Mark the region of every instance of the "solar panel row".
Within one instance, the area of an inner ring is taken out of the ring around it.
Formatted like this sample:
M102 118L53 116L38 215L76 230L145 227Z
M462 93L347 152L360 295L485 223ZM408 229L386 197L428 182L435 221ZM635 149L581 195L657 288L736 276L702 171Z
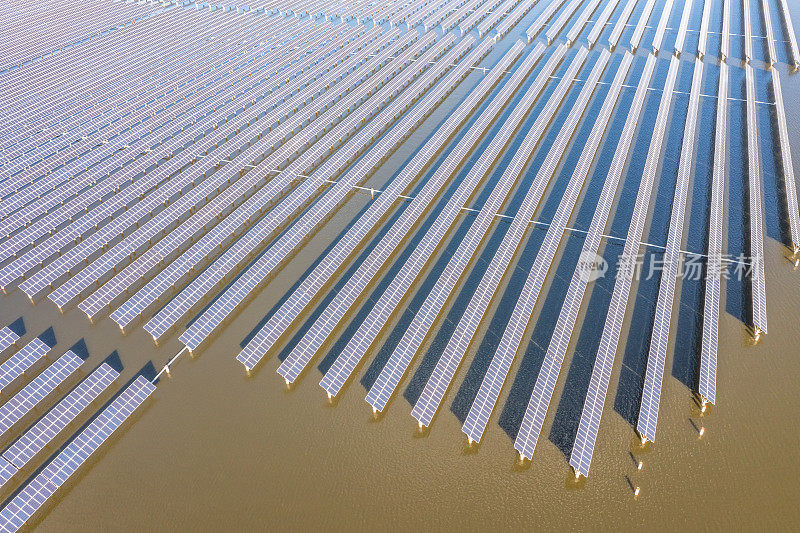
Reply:
M424 426L430 425L491 301L527 230L530 222L545 192L576 129L610 57L610 52L603 50L591 71L549 149L498 248L446 346L412 411L412 415ZM418 343L405 338L394 352L409 360L433 324L433 320L442 308L447 295L455 289L456 282L465 272L470 260L487 234L507 196L525 168L563 102L588 54L587 48L581 48L521 144L490 197L486 202L428 298L437 297L441 303L437 306L432 302L433 312L428 311L428 300L420 311L429 315L428 319L418 314L406 334L417 338ZM413 349L407 357L402 353Z
M453 13L460 9L464 8L468 0L450 0L440 9L428 16L423 22L423 26L427 32L438 26ZM442 28L445 33L449 30L443 26Z
M75 121L81 115L99 118L117 113L125 109L131 110L131 104L143 88L147 89L163 77L165 67L187 69L199 60L206 61L211 60L222 51L248 50L266 43L262 41L264 34L278 29L288 23L265 24L261 33L241 24L227 25L218 23L231 20L227 17L209 19L200 19L184 28L179 19L171 22L169 27L160 26L154 30L173 30L181 37L187 37L201 30L210 32L209 38L187 40L190 44L177 46L169 40L161 40L151 46L139 41L155 35L136 35L135 45L121 36L120 41L107 42L95 53L100 56L92 59L104 63L103 54L118 52L118 48L132 47L132 52L146 53L151 51L165 55L150 62L127 59L118 63L119 72L109 73L99 73L88 81L78 79L72 83L58 85L52 78L51 72L31 73L27 83L52 84L51 97L36 108L29 110L20 109L20 122L25 121L25 127L17 130L14 135L29 142L38 139L52 145L63 142L63 135L85 142L95 133L101 140L100 132L92 128L93 122L80 123ZM225 33L233 33L239 30L250 30L247 37L232 39ZM33 163L39 155L38 152L28 152L23 159ZM214 38L223 39L219 44Z
M24 15L14 17L15 26L6 26L8 43L0 69L0 73L7 71L78 44L103 34L157 14L164 10L151 5L121 4L95 0L90 2L91 9L86 5L71 5L57 4L59 9L54 9L54 2L31 2L25 4ZM73 21L77 16L79 23Z
M639 82L606 178L580 256L583 260L597 257L599 249L626 163L630 155L637 128L657 60L655 55L650 54ZM577 474L588 475L610 378L615 352L605 351L597 354L570 458L570 464ZM554 344L559 344L555 349L566 351L577 321L579 310L595 267L592 260L592 265L582 264L573 274L564 304L560 312L555 331L548 349Z
M497 39L504 37L511 29L517 25L520 21L538 2L538 0L523 0L506 16L501 19L497 25Z
M365 177L408 133L422 118L422 109L431 109L430 105L441 98L444 92L434 92L423 106L409 116L388 135L381 140L378 146L335 186L334 190L308 212L303 217L288 234L275 244L246 272L245 277L252 276L263 279L297 246L305 240L305 236L318 224L327 217L330 210L336 208L339 202L352 191L352 186L362 181ZM341 171L347 163L339 160L346 154L363 149L370 144L372 139L378 137L373 127L387 127L390 122L377 120L373 125L364 130L333 158L329 160L299 187L288 199L251 229L250 233L259 237L255 240L251 238L235 245L225 254L242 256L265 239L265 235L273 232L286 221L297 208L293 204L302 205L333 175ZM407 98L397 100L384 112L387 117L396 117L402 115L402 106L408 106L410 95L419 95L444 71L438 70L447 67L464 52L469 43L465 41L464 46L459 46L421 80L405 94ZM194 289L200 284L196 281L191 287L195 294L180 303L185 307L202 298L204 293ZM223 277L228 273L217 269L214 275ZM203 278L202 282L210 288L213 283ZM241 298L245 293L234 296ZM154 328L151 333L158 335ZM250 284L250 279L242 284Z
M720 54L723 61L727 59L730 55L730 0L723 0L722 25L721 35Z
M272 49L274 50L268 50L269 54L267 58L267 62L268 62L278 57L282 53L286 53L281 51ZM279 72L282 65L281 63L273 63L278 66L268 74L271 76ZM142 116L149 119L149 116L144 112L139 112L138 115L134 115L134 119ZM121 148L123 148L125 145L121 143L117 143L115 146ZM125 153L123 154L117 154L128 158L130 154ZM148 150L149 148L155 150L157 147L157 142L155 146L149 146ZM296 43L299 44L303 39L296 38ZM97 175L97 179L103 178L102 174L98 176ZM158 158L153 161L158 163ZM304 39L308 39L308 36L305 36ZM171 152L168 152L164 155L168 155ZM287 42L283 44L290 44L290 42ZM99 143L107 142L104 140ZM160 157L165 157L163 155ZM334 30L330 30L331 32ZM199 118L203 118L202 116Z
M545 33L545 38L548 43L552 43L561 31L566 25L580 6L583 0L571 0L561 12L554 22L552 22ZM572 43L568 39L567 43Z
M41 451L46 447L95 400L107 389L119 375L117 371L111 368L107 363L103 363L88 376L84 379L42 417L3 452L3 458L18 468L24 468Z
M684 6L674 49L675 54L679 55L682 53L685 42L688 26L689 16L690 16L693 4L692 0L686 0ZM701 27L701 32L703 31Z
M539 286L534 288L534 299L538 299L538 293L545 278L551 267L558 247L596 156L633 59L632 54L626 53L621 63L573 172L564 194L531 269L531 277L535 277ZM497 352L491 362L464 423L461 429L470 440L479 442L482 436L512 363L514 354ZM486 273L477 291L488 294L482 299L488 303L499 285L494 279L500 280L510 264L527 230L522 224L526 213L516 215L513 225L519 226L508 230L507 236L514 232L514 237L505 237L499 249L504 252L502 257L499 251L489 267L495 274ZM476 314L476 319L471 327L470 337L474 335L478 324L487 308L482 306ZM550 150L554 156L551 160L548 172L553 173L561 156ZM566 137L573 134L563 127L560 134ZM484 284L490 281L492 289L488 292ZM464 317L472 313L469 305ZM461 333L461 323L455 331ZM547 159L541 168L548 164ZM478 298L477 293L473 300Z
M502 20L510 16L510 13L520 4L520 0L505 0L500 6L492 10L492 13L478 24L478 30L479 36L483 37ZM528 2L532 4L533 2Z
M443 32L449 32L470 15L480 13L486 2L486 0L470 0L463 3L460 7L441 19L440 22Z
M264 211L270 197L263 198L271 189L262 189L265 194L257 193L253 195L233 212L222 220L211 230L199 239L190 234L186 245L187 237L179 230L175 237L169 237L143 254L130 268L132 272L126 280L124 273L116 277L110 282L119 285L115 293L120 294L120 287L132 288L131 284L139 281L142 277L136 273L147 269L137 266L149 261L151 268L159 262L159 258L170 254L170 245L177 251L192 245L167 267L162 270L132 297L110 315L123 330L143 313L146 308L164 294L179 284L182 278L198 270L204 262L212 260L215 255L214 251L222 249L227 241L242 231L245 226ZM189 230L201 227L200 222L191 222L198 218L199 214L187 220ZM403 42L402 40L387 47L381 54L391 54ZM224 208L226 200L221 198L219 204ZM183 243L179 240L180 236L184 239Z
M703 75L703 61L696 57L689 99L688 113L685 120L681 152L678 167L678 173L673 200L667 239L667 245L664 254L653 328L652 329L643 392L637 423L637 433L654 443L656 432L662 383L672 320L673 307L675 300L676 285L679 274L681 259L681 246L683 241L685 228L685 215L695 151L699 106Z
M761 8L765 31L765 39L767 47L767 55L766 62L768 66L772 66L778 59L775 44L775 39L773 31L769 2L765 0L761 0Z
M424 173L429 164L434 161L445 144L474 111L477 106L521 53L524 45L518 42L498 63L429 139L364 213L289 297L236 358L249 370L254 367L279 339L322 288L359 248L361 244L396 203L401 194ZM524 75L516 74L502 88L460 141L461 150L455 151L464 158L511 96ZM444 170L458 168L460 161L453 165L447 165L457 156L448 156L434 177L430 178L422 192L412 201L406 212L418 211L416 207L428 197L428 206L435 193L428 192L441 188L449 176L444 176ZM528 64L535 64L536 54L532 54L516 71L525 70Z
M753 65L746 63L745 68L747 148L748 197L750 228L749 236L750 260L751 266L750 273L752 288L751 292L752 304L752 318L755 338L767 333L767 319L764 256L763 245L764 241L763 198L761 180L761 173L755 93L755 77Z
M714 155L712 177L712 192L709 218L708 257L703 312L703 326L698 391L703 401L716 402L717 355L719 334L718 327L720 313L721 281L723 271L722 258L723 216L726 173L727 141L728 81L728 65L721 61L720 68L716 117Z
M238 24L209 24L214 32L215 39L201 40L199 46L165 48L156 51L170 59L157 62L152 68L146 63L120 64L119 69L131 79L113 86L115 93L103 99L101 104L77 107L64 105L64 99L73 88L68 85L57 94L59 110L48 114L47 124L34 131L23 129L18 130L18 142L6 140L4 154L13 160L1 168L4 176L14 175L14 183L29 183L31 174L37 170L51 171L88 149L93 151L100 144L90 145L89 141L99 143L112 138L141 121L143 116L151 117L164 110L154 106L167 96L174 98L170 93L177 89L184 90L207 80L222 62L238 59L242 55L261 50L263 45L259 40L272 37L280 32L282 26L289 26L289 20L278 24L267 24L262 27L243 26ZM229 35L241 31L248 35L247 39L231 39ZM182 76L170 75L170 69L181 69ZM98 81L89 89L97 91L103 83ZM211 20L221 21L232 20L229 16ZM29 112L22 117L36 117ZM7 190L9 181L2 183Z
M77 370L84 361L70 349L50 365L32 381L0 407L0 437L8 431L51 393L77 371Z
M754 58L753 49L753 37L751 15L750 0L743 0L742 5L743 15L744 47L745 61L749 63Z
M113 154L113 149L123 147L128 140L120 137L120 133L131 127L142 129L152 124L153 119L169 105L160 106L160 102L165 99L174 101L179 97L198 98L204 94L196 94L195 90L207 88L219 68L226 63L228 68L220 74L226 74L235 71L237 67L231 61L266 51L274 52L273 37L282 34L281 27L290 25L284 23L259 29L272 35L263 41L264 35L254 31L256 42L235 40L230 45L231 38L222 32L207 42L214 44L185 54L180 54L181 60L173 59L171 65L157 62L152 76L143 75L147 83L137 84L130 82L131 87L105 99L101 106L82 107L64 122L47 124L36 134L29 137L30 142L43 144L25 154L31 159L20 157L14 163L20 165L32 165L13 177L16 183L29 183L36 172L52 171L62 164L70 163L69 169L84 161L72 161L73 157L88 150L94 154L97 150ZM169 87L162 91L165 75L168 82L177 86L180 90L173 95ZM36 187L47 189L54 177L36 181ZM180 76L169 75L168 67L185 69ZM36 158L59 150L58 157L43 157L35 164ZM252 29L236 27L222 29L230 32ZM138 72L128 73L132 80L139 80ZM128 139L138 139L130 133L124 133ZM175 55L166 50L161 52L169 57ZM65 169L59 169L58 175L65 173Z
M702 59L706 55L710 22L711 12L713 4L712 0L704 0L704 5L702 14L701 25L698 40L697 55Z
M7 392L8 387L20 377L28 371L37 363L48 354L51 349L49 345L40 338L36 337L0 365L0 394Z
M202 197L202 201L208 196L219 192L221 188L220 183L224 184L228 184L225 180L226 177L231 179L231 172L235 166L228 165L222 171L215 174L211 179L207 179L199 185L193 188L187 195L183 196L169 207L173 212L177 207L183 205L191 199L194 199L202 192L206 194ZM188 176L194 184L194 179L213 169L222 159L226 161L231 149L230 145L226 148L220 145L219 150L215 150L214 153L205 155L208 158L203 165L198 165L191 168ZM240 163L236 162L243 165L247 162L252 162L252 158L257 155L256 150L262 148L263 144L256 143L250 145L248 149L239 153ZM62 288L55 296L55 301L62 306L69 302L62 293L68 289ZM255 132L251 131L246 133L241 133L242 142L252 141ZM80 276L96 274L92 271L87 271ZM73 289L67 296L73 297L76 295ZM166 209L159 214L162 222ZM342 44L337 44L331 47L333 49L339 48ZM176 218L170 218L167 223L173 223ZM147 226L148 228L156 223L151 221ZM217 185L209 191L212 183ZM270 136L267 140L261 139L265 143L272 138ZM96 263L96 268L100 268L101 263ZM72 283L79 283L77 280ZM239 166L236 170L243 167ZM247 156L251 158L246 160ZM139 234L145 231L141 230ZM86 283L85 279L82 283ZM93 282L93 279L88 282ZM51 299L54 298L51 294Z
M440 0L436 0L424 6L419 10L414 13L409 15L405 21L408 28L412 29L433 13L434 13L444 5L445 5L446 1Z
M42 73L26 73L31 81L35 80L43 85L44 94L52 94L46 101L34 103L30 101L31 109L20 108L6 113L10 124L5 127L7 135L3 142L3 155L6 160L0 172L4 179L0 186L3 196L30 184L31 166L51 156L53 148L59 144L63 146L65 139L59 137L51 138L60 134L67 134L68 139L80 138L75 130L91 132L95 121L90 121L83 126L74 123L77 104L67 88L56 90L47 87L46 77ZM105 115L118 111L114 107L132 87L136 88L161 81L159 77L150 72L144 71L144 76L135 81L130 80L119 88L114 87L114 93L110 94L102 104L78 107L78 113L91 116L96 120L103 120ZM91 88L98 92L103 90L103 79L95 81ZM75 149L87 150L85 143L78 143ZM180 63L169 54L166 54L175 65ZM46 119L35 116L37 111L45 115ZM123 71L132 65L123 65L119 65ZM21 100L25 99L24 95L13 95ZM16 101L9 105L16 107L20 103ZM191 56L192 49L184 50ZM142 64L135 64L137 68L142 68Z
M28 484L0 511L0 529L6 531L19 529L46 501L90 457L155 390L155 386L143 377L139 377L121 393Z
M537 17L531 25L526 31L526 35L529 43L534 40L546 25L549 20L551 19L566 0L552 0Z
M790 55L789 62L796 70L800 64L800 51L798 48L797 38L792 24L789 6L787 0L779 0L779 4L781 11L783 23L790 45Z
M110 113L129 107L131 98L135 96L139 88L158 81L163 74L162 68L172 66L176 68L187 63L198 53L202 54L204 49L213 49L228 43L209 43L193 40L187 45L154 39L160 31L173 31L182 37L189 37L191 30L197 30L202 19L190 19L184 22L186 28L180 24L182 17L169 16L152 21L136 32L122 34L119 39L100 43L85 59L98 64L80 64L81 56L62 58L53 70L43 64L41 70L27 68L21 71L21 83L8 95L14 97L12 110L7 115L9 121L2 126L7 134L3 144L6 157L30 165L40 156L38 150L25 152L25 144L30 149L45 141L62 142L61 134L84 142L82 124L74 121L80 115ZM111 61L102 53L118 53L128 48L135 55L118 62L113 69L105 70ZM163 56L149 63L140 56L152 51ZM57 83L68 72L78 77L71 83ZM14 180L3 184L3 194L8 192L18 181ZM102 69L93 76L87 76L96 68ZM216 31L218 24L211 23L212 31ZM26 93L34 85L38 91ZM219 22L231 20L215 18Z
M781 158L781 166L783 177L789 221L792 251L796 254L800 249L800 216L798 212L798 199L789 138L787 120L779 75L775 69L771 69L772 91L775 104L775 112Z
M17 73L23 64L31 68L39 64L41 58L60 53L84 42L88 42L102 34L148 16L148 10L141 12L139 7L132 13L113 10L107 2L99 2L100 14L90 15L79 24L75 24L64 27L52 11L55 6L53 2L42 2L35 4L31 2L5 6L2 16L3 22L9 24L16 22L16 26L10 26L7 33L9 57L5 59L0 71L5 76ZM64 10L68 16L79 12L78 6L67 6ZM52 29L51 36L41 30L48 27ZM73 33L67 30L78 30ZM15 6L19 11L13 10Z
M0 353L4 352L8 348L16 344L20 337L10 328L7 326L0 329Z
M567 43L570 45L575 42L590 18L600 4L601 0L589 0L584 8L575 20L566 35ZM595 21L595 25L600 24L602 28L608 19L604 17L606 9L600 16L601 20ZM608 16L613 9L614 1L609 1L607 4Z
M489 12L493 12L501 3L504 0L488 0L482 4L471 14L458 24L460 32L463 35L473 30L486 16Z
M397 12L388 18L391 26L395 27L402 23L406 22L409 18L421 9L431 3L432 0L415 0L410 2L404 7L397 11ZM412 28L409 24L409 29Z
M477 330L479 324L521 243L551 179L555 174L567 148L610 57L610 52L604 50L587 79L572 110L560 129L536 175L534 180L490 264L447 346L415 408L421 425L429 425L452 379L457 368ZM544 242L516 303L512 317L504 332L481 387L485 396L488 387L499 392L518 347L524 330L530 318L549 266L546 256L554 256L561 236L551 232ZM488 417L496 400L486 397L487 401L480 404L480 420ZM483 433L479 428L481 422L476 420L470 424L474 429L474 434Z

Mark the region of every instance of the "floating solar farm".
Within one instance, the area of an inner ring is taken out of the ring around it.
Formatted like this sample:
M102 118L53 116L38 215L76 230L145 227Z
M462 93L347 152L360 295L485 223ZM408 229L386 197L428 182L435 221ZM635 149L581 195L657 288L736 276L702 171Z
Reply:
M469 369L479 374L460 422L469 446L480 446L509 380L528 380L526 402L508 446L523 461L532 461L579 339L593 360L568 461L576 477L588 477L613 377L630 328L642 328L646 365L641 374L630 432L643 442L655 443L665 370L682 332L678 314L689 265L699 268L694 382L689 388L702 412L717 402L720 327L732 271L743 272L744 309L736 316L754 344L767 334L769 309L765 263L775 253L790 271L800 260L800 215L782 84L797 74L800 58L788 0L253 0L212 2L24 0L0 6L6 45L0 61L0 87L4 103L0 128L0 282L5 300L17 292L31 302L30 314L43 306L86 317L89 329L111 322L120 338L143 331L164 357L156 367L132 368L116 353L93 365L85 343L56 351L61 325L29 332L22 317L0 327L0 429L6 444L0 455L0 530L14 531L28 524L110 438L132 424L163 374L184 354L227 357L248 376L275 369L288 388L320 385L328 399L361 393L377 419L388 409L407 409L418 428L431 427ZM275 307L261 311L238 346L213 344L258 294L280 290ZM641 269L657 258L651 306L634 306ZM292 262L323 229L336 234L306 269ZM534 343L542 356L532 377L514 377L520 361ZM765 199L766 174L778 176L779 209ZM297 271L289 287L273 281L288 270ZM588 311L600 283L608 297ZM413 395L402 392L412 376L421 383ZM369 368L363 389L347 387ZM779 231L769 231L767 220L777 218Z

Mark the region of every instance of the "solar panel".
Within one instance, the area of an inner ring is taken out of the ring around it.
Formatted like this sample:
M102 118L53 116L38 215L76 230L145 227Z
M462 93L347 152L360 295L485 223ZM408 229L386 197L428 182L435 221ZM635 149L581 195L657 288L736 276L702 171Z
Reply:
M746 115L748 168L750 236L750 251L752 294L752 305L753 325L756 337L767 332L767 318L763 244L764 240L763 219L763 194L762 194L760 157L758 141L757 113L755 99L755 76L753 67L749 63L745 65L746 93Z
M790 43L790 53L791 51L790 63L796 70L799 64L800 66L800 52L798 48L797 38L793 26L789 6L787 0L779 0L779 4L781 11L786 33Z
M0 458L0 487L4 486L16 473L18 470L16 467L4 459Z
M0 512L0 531L9 532L15 532L22 528L25 523L43 506L46 501L58 488L44 476L39 474L20 491Z
M0 365L0 393L6 391L8 386L21 376L40 360L46 356L51 347L41 339L37 337L31 341Z
M798 199L788 131L787 120L779 75L775 69L771 69L772 85L772 90L775 103L775 111L779 142L784 183L793 251L796 253L800 248L800 215L798 215Z
M49 366L38 376L4 404L0 408L0 435L4 435L9 429L33 409L47 396L60 385L79 368L83 360L70 349Z
M577 163L564 194L531 269L529 279L534 280L532 284L526 283L520 296L528 298L535 304L546 276L550 269L561 239L588 175L633 59L632 54L626 53L621 63ZM461 322L471 321L468 338L474 336L480 321L510 264L526 233L525 217L532 217L536 206L516 215L486 273L473 299L482 303L473 310L471 301L453 335L464 336ZM471 441L479 442L511 366L515 354L506 352L497 352L491 362L464 423L461 429ZM568 118L539 172L550 179L554 176L568 139L574 134L577 122L570 124ZM592 82L598 83L600 71Z
M83 380L31 427L2 454L5 459L19 468L23 467L40 451L46 446L62 431L108 387L120 374L106 363L102 363L99 367Z
M686 0L684 6L674 49L676 54L679 55L682 53L687 31L689 18L693 4L693 0ZM701 27L701 36L703 31Z
M649 55L612 160L609 173L606 177L596 209L580 257L596 257L621 179L629 156L652 76L658 58L653 54ZM588 476L595 443L605 400L615 352L607 351L597 354L590 380L589 388L584 403L575 441L570 456L570 464L577 473ZM585 271L575 270L556 327L558 335L554 334L551 345L555 342L560 345L559 350L566 350L577 320L579 308L584 297L590 278Z
M730 0L723 0L722 26L721 35L721 45L720 54L723 61L727 59L730 55L729 51L730 47Z
M722 240L727 148L728 66L723 61L720 66L716 120L713 168L712 175L712 191L709 220L708 257L703 313L703 328L698 392L705 401L716 402L716 384L718 337L718 325L720 313L721 279L723 271L722 260Z
M704 4L701 23L701 28L699 34L697 52L698 56L702 59L706 55L711 11L713 2L710 0L704 0Z
M639 46L649 18L653 10L655 4L655 0L647 0L639 20L634 30L634 32L630 40L630 45L632 50L636 50ZM671 7L671 0L667 0Z
M290 296L238 355L237 359L249 370L254 367L299 315L310 303L312 299L338 270L347 264L347 260L358 248L360 244L393 206L412 181L418 178L439 153L445 143L469 117L477 105L491 90L500 78L521 53L524 45L518 41L468 95L454 112L449 115L446 121L406 165L370 206L367 212L356 222ZM492 120L484 117L494 117L506 103L523 78L520 74L511 79L492 100L488 107L470 128L461 141L461 146L468 146L475 142ZM519 68L524 71L529 64L533 65L538 55L533 53ZM426 196L423 191L411 203L421 203ZM438 178L434 177L425 185L428 191ZM455 152L465 156L469 150ZM415 210L416 205L408 206L408 210ZM447 168L451 155L443 165Z
M673 0L666 0L662 14L657 25L652 47L655 54L660 50L662 44L665 31L670 17L674 2Z
M750 4L749 0L742 2L743 16L744 43L745 57L745 61L749 63L754 58L753 53L753 38L751 17Z
M7 326L0 329L0 353L4 352L8 348L16 344L20 337L13 331Z
M766 62L768 66L772 66L777 60L777 54L775 44L775 37L773 31L769 2L765 0L761 0L762 14L764 22L765 34L765 42L766 40L768 54Z
M685 213L694 158L694 154L703 72L703 61L696 57L687 115L684 126L683 138L666 246L653 327L651 335L643 393L637 423L637 430L640 435L653 443L655 439L663 376L666 359L676 287L681 260L681 249L685 228Z

